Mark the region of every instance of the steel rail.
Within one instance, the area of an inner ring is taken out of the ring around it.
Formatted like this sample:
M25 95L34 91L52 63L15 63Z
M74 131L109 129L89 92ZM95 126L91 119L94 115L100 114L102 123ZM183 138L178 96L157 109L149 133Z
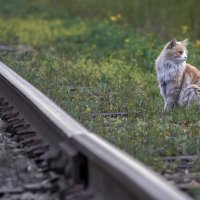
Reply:
M86 190L94 192L94 200L131 200L135 199L152 200L191 200L191 198L167 183L163 178L145 166L135 159L132 158L120 150L86 129L60 108L41 92L0 61L0 96L5 98L13 107L16 112L30 124L30 129L41 135L54 148L61 148L68 159L66 166L66 173L72 177L74 182L79 182L81 181L85 183Z

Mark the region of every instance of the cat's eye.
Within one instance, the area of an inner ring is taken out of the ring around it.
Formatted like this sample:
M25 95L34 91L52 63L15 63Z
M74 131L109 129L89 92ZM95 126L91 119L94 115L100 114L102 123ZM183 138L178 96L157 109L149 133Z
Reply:
M179 55L180 53L182 56L183 52L184 51L179 51Z

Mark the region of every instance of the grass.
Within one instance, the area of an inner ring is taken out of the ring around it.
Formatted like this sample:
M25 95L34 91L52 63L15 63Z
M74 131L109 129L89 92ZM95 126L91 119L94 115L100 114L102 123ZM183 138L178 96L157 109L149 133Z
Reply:
M1 1L0 13L0 45L5 45L10 47L13 51L0 51L1 60L38 88L89 129L161 173L165 169L159 157L176 155L199 154L200 150L199 119L199 113L194 106L180 110L176 110L162 117L163 101L159 93L154 67L154 62L166 41L160 39L153 33L138 32L127 24L116 23L122 16L114 15L110 17L92 18L88 16L81 18L81 10L76 18L77 8L72 6L63 14L61 5L50 3L44 0L37 4L39 1L30 2L18 0L14 3L10 1L5 2ZM189 44L189 63L199 66L200 43L198 39ZM91 119L91 113L112 112L123 112L128 112L128 117L104 118L99 115ZM185 33L181 32L178 39L183 37Z

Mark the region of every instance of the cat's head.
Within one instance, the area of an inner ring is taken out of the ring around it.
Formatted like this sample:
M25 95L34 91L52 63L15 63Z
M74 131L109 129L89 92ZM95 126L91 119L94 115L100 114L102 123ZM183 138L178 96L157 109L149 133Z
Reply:
M175 63L176 64L180 64L186 61L187 57L187 50L186 48L188 41L187 39L179 42L178 42L174 37L171 41L166 44L165 51L165 57L166 59L171 61Z

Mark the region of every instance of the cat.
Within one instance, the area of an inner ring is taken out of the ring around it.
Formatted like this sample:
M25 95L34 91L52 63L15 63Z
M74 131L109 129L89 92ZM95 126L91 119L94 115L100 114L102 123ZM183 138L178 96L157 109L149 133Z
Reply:
M164 112L168 112L172 110L176 105L181 108L186 105L193 103L200 109L200 71L195 67L190 64L186 63L187 57L187 51L186 47L188 42L187 39L179 42L174 38L167 43L155 62L157 78L160 90L160 93L163 98L165 103L164 108Z

